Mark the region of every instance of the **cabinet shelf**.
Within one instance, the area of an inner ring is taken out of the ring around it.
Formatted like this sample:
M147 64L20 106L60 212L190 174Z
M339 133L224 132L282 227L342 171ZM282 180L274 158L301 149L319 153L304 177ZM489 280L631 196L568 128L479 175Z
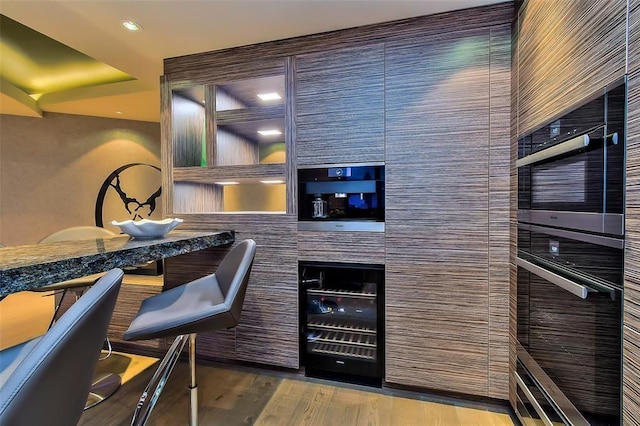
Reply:
M220 126L228 125L236 123L251 122L267 120L273 120L278 119L282 120L285 114L284 105L275 105L271 106L255 107L248 108L225 110L216 112L216 124Z
M330 343L351 346L358 346L376 348L377 346L376 334L355 333L336 331L314 331L307 334L307 341L310 343Z
M311 352L314 353L345 357L358 359L372 361L376 359L376 349L361 347L347 346L338 344L322 343L312 344Z
M366 283L361 291L346 290L340 289L308 289L307 293L311 295L318 295L335 296L342 297L363 298L367 298L376 299L376 291L375 293L376 283Z
M269 163L271 164L247 165L241 165L210 167L181 167L173 169L173 178L174 182L187 182L208 184L212 184L218 181L227 181L231 180L241 183L256 183L260 180L271 179L279 179L284 180L285 172L285 164L281 163Z
M331 322L323 321L324 322L312 321L311 320L307 322L307 328L311 329L326 330L342 331L347 332L354 332L362 334L376 334L376 329L373 325L357 324L352 321L329 321Z

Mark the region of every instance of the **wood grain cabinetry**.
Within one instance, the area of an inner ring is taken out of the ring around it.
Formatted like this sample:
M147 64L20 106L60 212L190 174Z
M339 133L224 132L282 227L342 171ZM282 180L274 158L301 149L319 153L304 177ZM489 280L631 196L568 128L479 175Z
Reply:
M481 29L388 44L386 51L386 165L387 169L386 250L386 322L387 328L386 379L390 382L456 392L505 398L508 379L508 299L509 137L509 94L510 32L505 27L497 29ZM493 301L499 304L492 313Z
M514 33L514 67L512 77L517 80L513 90L513 133L514 139L550 121L604 86L628 73L628 108L625 237L625 279L623 365L623 424L640 424L640 372L640 277L638 273L640 258L638 243L640 239L640 223L637 219L637 207L640 201L640 117L638 112L640 105L640 1L613 0L575 1L565 0L561 2L525 1L519 10Z
M640 424L640 219L640 141L640 0L630 0L629 5L629 38L628 55L629 59L627 139L626 211L625 286L624 298L623 359L623 424L635 425Z
M131 348L143 349L145 351L160 354L166 351L166 339L164 338L131 342L122 340L123 333L127 330L144 299L159 294L162 290L162 277L141 277L134 275L125 275L116 303L108 331L108 337L117 350L127 350ZM156 283L150 282L156 279Z
M559 116L573 105L625 74L626 0L607 0L579 1L563 0L554 2L538 1L526 1L519 11L517 23L518 33L518 111L517 122L519 135L527 133Z
M298 231L298 260L303 261L314 261L348 263L385 264L385 234L381 232L352 232Z
M183 81L165 83L169 89L171 115L170 119L172 158L172 210L177 213L232 212L257 211L282 213L286 211L286 186L285 172L286 152L284 60L280 60L280 66L265 75L214 84L195 84ZM272 96L265 100L260 97Z
M251 237L259 243L240 325L231 334L211 336L198 346L214 358L217 344L224 355L238 360L299 368L298 260L386 264L386 382L506 399L508 371L509 207L509 94L510 26L514 5L503 4L301 37L166 60L163 81L163 184L166 188L165 214L185 217L185 229L235 228L237 241ZM296 169L323 164L386 162L386 233L360 232L323 233L297 230ZM239 159L218 144L214 130L242 117L259 122L271 111L245 106L239 111L215 111L207 104L226 83L276 74L283 65L287 95L282 108L285 124L285 163L260 164ZM283 176L286 181L286 212L282 214L222 214L222 194L212 182L240 177ZM204 120L196 114L182 127L172 128L172 90L201 84L205 99ZM191 277L188 264L207 263L202 259L187 259L182 267L172 260L166 273L178 280ZM190 138L199 138L204 130L205 145ZM204 145L206 166L201 165Z
M298 166L322 164L334 164L379 162L384 160L384 43L380 43L357 47L351 47L296 56L296 92L297 162Z

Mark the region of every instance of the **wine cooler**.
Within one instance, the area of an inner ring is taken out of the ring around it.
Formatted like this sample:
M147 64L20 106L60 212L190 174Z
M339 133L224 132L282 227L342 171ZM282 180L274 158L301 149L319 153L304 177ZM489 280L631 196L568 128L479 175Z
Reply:
M301 357L307 376L331 377L347 380L358 380L380 383L383 376L384 320L384 265L370 265L306 262L299 265L301 308L300 328L301 332Z

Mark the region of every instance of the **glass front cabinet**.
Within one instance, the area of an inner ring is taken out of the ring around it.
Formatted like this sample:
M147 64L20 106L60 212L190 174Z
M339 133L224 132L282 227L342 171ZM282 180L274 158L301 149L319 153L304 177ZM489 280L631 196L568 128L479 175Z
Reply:
M265 213L274 214L286 212L286 161L285 82L284 59L282 65L277 72L273 71L259 77L237 79L233 81L198 85L181 82L170 82L170 124L172 169L173 213Z

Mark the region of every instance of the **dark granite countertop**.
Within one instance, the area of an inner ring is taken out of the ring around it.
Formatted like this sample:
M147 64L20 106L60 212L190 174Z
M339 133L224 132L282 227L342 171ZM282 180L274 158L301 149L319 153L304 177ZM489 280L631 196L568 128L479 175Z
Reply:
M178 231L174 230L162 239L141 240L133 239L125 235L95 239L28 245L0 248L0 298L15 292L33 289L46 285L105 271L115 268L121 268L183 254L203 249L232 243L235 238L234 231Z

